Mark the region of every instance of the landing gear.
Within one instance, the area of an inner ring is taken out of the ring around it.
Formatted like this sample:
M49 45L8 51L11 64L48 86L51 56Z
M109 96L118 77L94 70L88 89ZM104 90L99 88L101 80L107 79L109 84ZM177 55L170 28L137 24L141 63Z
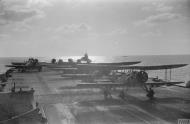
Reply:
M40 73L42 71L42 67L39 67L38 70Z
M26 72L26 68L23 68L21 69L20 70L21 73Z
M111 90L113 90L112 87L104 87L103 90L104 98L105 100L110 99L112 99ZM124 87L123 90L121 90L118 96L119 97L124 100L126 98L126 94L125 93L126 89Z
M125 94L124 90L122 90L119 95L119 96L121 99L125 99Z
M111 88L107 87L105 88L104 89L104 99L106 100L112 98L111 93Z
M154 93L155 94L153 90L151 89L153 88L148 88L150 89L146 91L148 92L146 96L150 98L151 99L155 98L154 97Z
M155 93L152 88L152 86L148 87L145 85L144 84L143 88L147 93L147 95L146 96L150 99L154 99L154 95Z

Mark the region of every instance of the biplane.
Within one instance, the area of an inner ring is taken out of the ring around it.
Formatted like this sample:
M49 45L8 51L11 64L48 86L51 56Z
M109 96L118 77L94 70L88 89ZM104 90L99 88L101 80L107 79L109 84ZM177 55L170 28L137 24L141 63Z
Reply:
M38 61L38 59L29 58L28 61L21 63L23 62L13 62L12 65L6 65L6 67L10 67L19 71L20 72L24 72L34 70L36 70L40 72L42 69L43 64L42 66Z
M63 61L56 63L56 60L55 59L51 59L55 61L51 63L45 63L43 64L49 68L54 69L54 70L57 69L57 70L62 68L63 71L63 69L67 70L65 69L69 70L69 68L74 68L74 67L78 68L82 68L79 70L85 69L86 66L88 68L90 65L92 71L92 67L96 68L101 67L99 68L104 67L108 68L106 67L110 66L108 67L117 66L132 65L140 63L141 61L124 62L120 62L108 63L93 63L91 59L90 60L87 53L84 53L86 54L75 62L74 61L74 60L70 58L69 57L68 62L63 62Z
M98 88L103 89L105 98L107 98L111 95L110 90L111 92L111 89L119 87L122 88L122 92L121 90L119 97L120 96L123 98L125 96L124 91L127 87L134 86L139 86L143 88L147 93L146 96L151 99L154 98L154 93L155 95L153 88L159 87L162 86L170 86L182 83L185 83L182 81L173 81L171 78L171 70L175 68L178 68L186 66L188 64L173 64L169 65L165 65L147 66L120 66L100 65L84 65L73 68L73 71L74 71L78 70L79 74L74 73L70 74L62 74L63 77L80 78L91 77L93 78L98 75L100 77L99 78L104 75L106 75L109 77L108 80L100 81L102 80L92 82L90 83L80 83L76 86L79 88ZM147 71L149 71L150 70L165 70L165 79L159 79L158 77L154 78L150 78ZM61 68L64 72L68 71L67 68ZM169 73L169 80L168 77L168 71ZM69 68L69 70L72 70L72 68ZM111 75L109 74L112 73Z

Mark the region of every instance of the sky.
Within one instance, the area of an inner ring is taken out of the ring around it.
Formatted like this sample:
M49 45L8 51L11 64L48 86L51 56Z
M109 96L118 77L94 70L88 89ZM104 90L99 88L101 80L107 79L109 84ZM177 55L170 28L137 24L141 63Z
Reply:
M113 56L118 55L141 55L190 54L190 0L113 0L0 0L0 57L10 57L47 56L45 57L55 56L82 55L87 52L91 55Z

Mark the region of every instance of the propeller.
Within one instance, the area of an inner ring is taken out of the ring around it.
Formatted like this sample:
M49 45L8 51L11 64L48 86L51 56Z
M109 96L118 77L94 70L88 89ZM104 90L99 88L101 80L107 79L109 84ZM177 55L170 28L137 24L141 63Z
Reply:
M148 79L148 74L144 71L140 71L139 73L138 71L137 78L140 82L145 83Z

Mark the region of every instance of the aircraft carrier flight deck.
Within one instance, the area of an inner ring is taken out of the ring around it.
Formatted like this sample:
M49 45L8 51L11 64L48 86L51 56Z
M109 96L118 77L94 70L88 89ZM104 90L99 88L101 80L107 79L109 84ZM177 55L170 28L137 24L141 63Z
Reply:
M70 90L63 87L76 86L81 81L72 79L68 80L64 80L57 72L48 70L44 70L43 72L19 73L13 73L11 78L7 81L11 84L13 78L17 86L31 87L35 90L34 97L35 101L37 101L39 106L43 112L43 115L48 119L47 124L117 124L122 124L126 123L135 124L163 124L178 123L179 119L186 119L190 118L190 90L184 88L174 86L170 87L160 87L155 90L156 94L154 100L148 99L144 93L145 91L140 88L131 88L127 89L126 97L123 99L119 98L117 91L112 93L112 98L105 100L102 91L95 88L93 89L76 89Z

